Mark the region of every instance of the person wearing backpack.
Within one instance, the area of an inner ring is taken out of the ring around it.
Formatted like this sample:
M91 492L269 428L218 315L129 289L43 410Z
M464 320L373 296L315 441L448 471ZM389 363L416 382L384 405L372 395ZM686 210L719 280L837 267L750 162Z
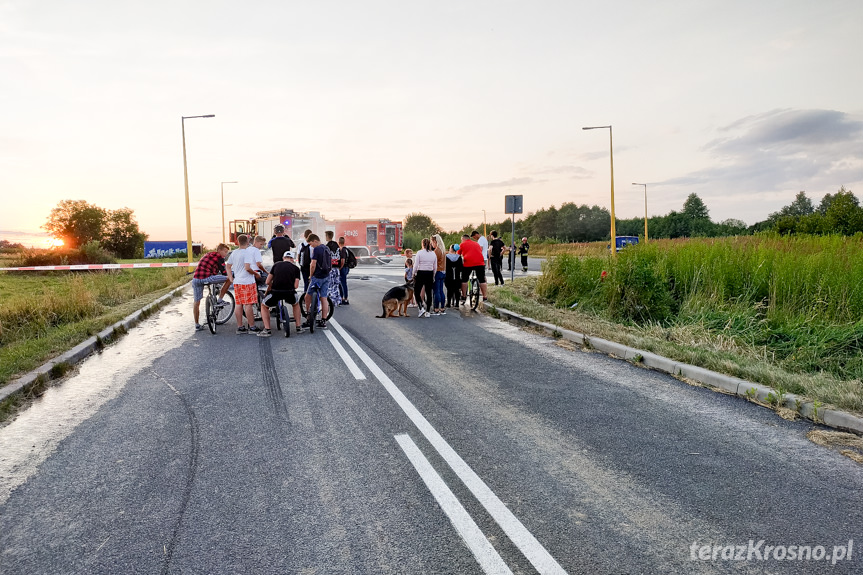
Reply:
M298 252L299 264L304 285L303 293L306 293L308 289L310 279L310 272L311 250L308 238L312 234L312 230L306 229L303 235L304 238L301 242Z
M332 288L329 296L335 306L341 305L340 280L340 268L342 267L343 261L340 256L339 244L334 241L334 231L326 231L325 236L327 240L326 246L329 251L331 259L330 284Z
M351 269L355 267L357 262L355 256L351 250L345 246L345 240L344 236L340 236L338 241L341 260L343 264L340 270L340 285L342 300L342 305L349 305L348 294L347 277Z
M311 249L309 285L305 297L306 309L308 310L306 323L303 327L307 327L309 322L314 320L315 314L311 309L312 292L317 291L321 302L322 319L318 320L317 327L324 329L328 327L325 319L329 313L329 304L328 299L330 283L330 271L332 263L331 255L326 245L322 244L319 237L315 234L310 234L307 238Z

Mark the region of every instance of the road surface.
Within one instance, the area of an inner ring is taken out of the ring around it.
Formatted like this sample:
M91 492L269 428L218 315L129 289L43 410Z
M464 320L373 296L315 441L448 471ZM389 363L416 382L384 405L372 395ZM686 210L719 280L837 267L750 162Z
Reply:
M806 439L811 423L784 421L766 409L601 355L560 347L555 341L478 314L450 311L442 317L379 319L381 295L401 277L400 266L361 266L350 273L351 305L337 309L329 330L268 339L233 334L233 321L215 334L192 331L190 292L92 359L0 432L0 573L454 573L863 573L863 467ZM796 559L800 547L809 547L808 558Z

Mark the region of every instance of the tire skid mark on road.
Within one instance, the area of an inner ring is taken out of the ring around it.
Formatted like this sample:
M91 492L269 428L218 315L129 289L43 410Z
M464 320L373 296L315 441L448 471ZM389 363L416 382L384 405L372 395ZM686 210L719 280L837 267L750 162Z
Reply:
M270 338L259 338L259 354L263 378L266 385L267 395L272 405L277 419L283 422L288 422L287 408L273 357L272 348L270 342Z
M197 416L186 398L166 379L154 370L150 370L154 377L166 384L180 400L189 418L190 430L190 453L188 470L180 507L177 514L177 519L172 532L171 537L164 550L165 560L161 571L163 575L169 572L174 551L179 537L179 533L191 496L191 492L197 474L200 448L200 434Z

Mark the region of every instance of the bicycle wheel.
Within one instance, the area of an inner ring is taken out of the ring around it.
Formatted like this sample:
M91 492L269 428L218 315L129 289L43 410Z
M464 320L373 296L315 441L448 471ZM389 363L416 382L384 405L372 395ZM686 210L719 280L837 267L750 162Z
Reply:
M217 311L215 303L215 297L213 294L209 294L205 299L205 311L208 327L212 335L216 333L217 320L216 322L217 315Z
M275 319L276 327L277 331L281 330L282 322L283 324L282 317L282 302L283 301L279 300L276 307L274 309L276 313L271 315L271 319L273 315L274 315Z
M331 298L329 296L327 297L328 303L328 313L326 318L324 319L329 320L333 315L335 306Z
M311 302L309 307L310 313L308 311L306 314L307 321L310 333L314 332L317 315L317 311L319 302L319 297L317 292L313 292L311 296Z
M290 337L291 328L290 315L288 311L288 306L283 300L279 300L279 305L277 317L279 318L281 322L284 327L285 333L285 337Z
M479 283L476 277L472 277L470 286L469 284L469 289L470 305L472 310L476 310L480 299L480 290Z
M235 306L235 301L234 296L229 290L225 295L224 301L227 303L216 310L216 322L218 325L222 325L229 321L234 314Z

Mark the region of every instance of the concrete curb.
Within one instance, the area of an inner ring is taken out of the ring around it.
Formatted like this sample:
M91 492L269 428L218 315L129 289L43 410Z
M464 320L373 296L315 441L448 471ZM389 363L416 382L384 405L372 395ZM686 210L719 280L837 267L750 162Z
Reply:
M678 362L658 355L599 338L587 336L555 325L535 320L486 302L485 306L496 311L500 317L517 323L540 328L548 333L621 359L630 360L640 357L640 363L652 369L676 376L684 377L747 399L755 399L764 403L771 403L776 396L772 388L696 366ZM837 429L863 434L863 418L841 411L816 407L813 403L791 393L785 393L782 399L784 407L799 413L800 416Z
M174 297L177 292L187 287L188 283L173 290L114 324L110 326L64 353L23 376L12 381L0 389L0 402L16 394L25 392L39 382L51 380L51 372L55 365L64 363L71 364L77 364L112 341L143 320L149 311L157 309Z

